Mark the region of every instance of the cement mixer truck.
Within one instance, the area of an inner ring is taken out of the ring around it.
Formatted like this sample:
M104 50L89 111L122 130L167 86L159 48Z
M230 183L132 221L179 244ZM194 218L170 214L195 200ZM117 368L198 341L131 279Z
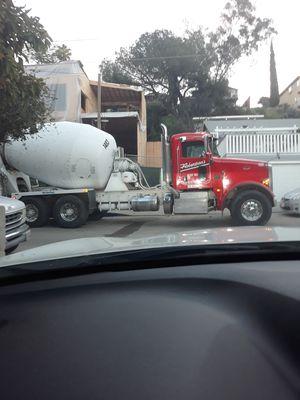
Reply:
M271 217L274 198L271 188L271 168L264 162L237 159L221 158L217 152L214 136L206 132L175 134L169 138L166 127L162 124L162 171L160 184L154 187L149 185L140 166L128 158L121 156L114 138L108 133L89 125L67 122L47 124L36 135L27 135L25 140L15 140L2 146L0 171L2 180L2 191L6 195L21 200L26 204L27 222L31 227L39 227L45 225L52 217L58 226L66 228L76 228L86 223L89 215L97 213L131 211L135 213L144 211L153 212L162 209L165 215L188 214L205 214L213 210L229 209L234 223L240 225L265 225ZM39 182L38 186L32 182Z

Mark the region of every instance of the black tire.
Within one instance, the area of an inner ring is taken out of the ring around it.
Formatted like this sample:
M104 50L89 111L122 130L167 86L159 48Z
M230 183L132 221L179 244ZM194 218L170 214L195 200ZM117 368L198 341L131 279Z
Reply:
M50 208L46 202L39 198L27 197L20 199L25 203L26 207L26 213L27 217L26 220L27 224L31 227L41 227L48 223L48 222L50 215ZM34 210L37 214L38 215L34 215ZM29 214L32 213L32 215Z
M246 191L241 191L233 200L230 209L231 216L235 225L250 226L264 225L268 222L271 217L272 213L272 205L270 199L263 193L256 190L248 190Z
M24 192L28 192L28 190L27 186L25 182L22 182L18 184L18 188L19 192L23 193Z
M109 211L99 211L98 209L93 212L93 213L88 216L89 220L94 221L98 221L104 217L107 213Z
M88 216L88 211L85 203L79 197L71 195L67 195L59 198L56 202L53 208L53 217L56 222L58 226L65 228L77 228L85 224L87 220ZM70 214L67 213L70 212Z

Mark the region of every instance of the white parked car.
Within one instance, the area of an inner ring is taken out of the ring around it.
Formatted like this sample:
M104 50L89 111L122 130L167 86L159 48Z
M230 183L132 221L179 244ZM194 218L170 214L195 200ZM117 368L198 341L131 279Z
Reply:
M26 208L24 203L18 200L0 196L0 206L5 206L5 250L7 254L10 253L16 249L20 243L25 241L28 239L30 231L28 226L26 223Z
M286 193L281 200L280 205L282 209L291 211L293 213L300 213L300 188L298 188Z

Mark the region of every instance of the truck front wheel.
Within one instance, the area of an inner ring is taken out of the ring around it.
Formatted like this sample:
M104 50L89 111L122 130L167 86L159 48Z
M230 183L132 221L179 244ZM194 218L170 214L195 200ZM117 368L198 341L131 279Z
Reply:
M27 197L29 198L22 198L21 200L25 203L26 207L26 220L27 224L31 227L40 227L44 226L48 222L50 215L50 210L48 204L43 200L39 198L33 198Z
M77 228L85 224L87 220L88 216L88 211L86 206L84 202L78 197L71 195L63 196L58 199L55 204L53 208L53 216L56 222L60 227L67 228Z
M271 217L272 213L272 205L270 201L267 196L263 193L256 190L248 190L246 191L242 191L234 198L230 207L231 216L235 225L240 225L251 226L264 225L268 222Z

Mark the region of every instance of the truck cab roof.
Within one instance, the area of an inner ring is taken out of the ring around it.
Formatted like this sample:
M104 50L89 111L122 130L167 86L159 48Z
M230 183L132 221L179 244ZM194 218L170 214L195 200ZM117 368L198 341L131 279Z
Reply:
M212 139L213 135L208 132L188 132L186 133L180 133L172 135L172 137L171 137L173 141L181 141L184 137L184 140L189 140L187 141L194 140L202 140L207 137Z

